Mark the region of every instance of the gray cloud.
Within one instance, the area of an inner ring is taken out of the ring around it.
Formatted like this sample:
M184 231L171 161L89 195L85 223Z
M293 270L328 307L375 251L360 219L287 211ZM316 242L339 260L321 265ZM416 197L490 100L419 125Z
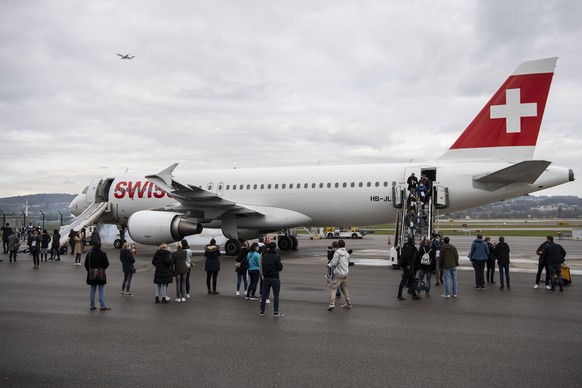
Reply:
M513 69L523 60L556 55L560 57L536 156L582 171L577 151L582 147L577 125L582 115L577 105L582 96L579 72L582 56L578 49L582 31L577 19L582 7L575 1L475 1L339 2L335 1L278 3L268 2L128 1L74 2L4 2L0 4L0 115L0 183L0 196L45 192L80 192L93 176L113 174L126 170L156 172L177 161L182 169L301 164L338 164L422 160L444 152ZM553 192L578 194L582 188L578 180ZM121 60L116 53L136 55L133 60Z

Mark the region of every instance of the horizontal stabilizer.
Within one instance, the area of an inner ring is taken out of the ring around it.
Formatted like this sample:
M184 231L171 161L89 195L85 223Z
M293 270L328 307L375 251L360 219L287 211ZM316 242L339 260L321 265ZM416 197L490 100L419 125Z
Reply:
M491 173L473 177L473 182L486 185L489 189L494 188L495 190L499 188L515 182L533 184L551 163L550 161L536 160L524 161Z

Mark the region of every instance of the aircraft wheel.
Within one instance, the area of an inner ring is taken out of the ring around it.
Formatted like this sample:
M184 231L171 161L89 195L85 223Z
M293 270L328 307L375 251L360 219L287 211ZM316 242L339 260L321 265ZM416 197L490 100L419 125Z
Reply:
M287 251L293 248L293 243L292 239L288 236L281 236L280 238L279 236L278 243L279 249L282 251Z
M328 233L327 236L328 239L332 239L334 237L333 233Z
M290 237L292 241L292 248L290 249L294 250L297 250L298 246L298 241L297 237L293 236L290 236Z
M241 242L239 240L235 239L230 239L226 241L224 248L227 255L234 256L241 250L242 246Z
M353 233L351 236L352 239L357 239L359 238L357 233Z
M116 239L113 244L116 249L121 249L125 241L121 239Z

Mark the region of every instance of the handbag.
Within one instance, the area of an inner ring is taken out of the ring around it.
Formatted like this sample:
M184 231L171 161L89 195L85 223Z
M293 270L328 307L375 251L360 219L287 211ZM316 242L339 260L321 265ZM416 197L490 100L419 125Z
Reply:
M89 274L88 272L89 278L89 280L98 281L105 281L105 269L103 268L89 268ZM91 266L91 252L89 252L88 257L89 263L89 267Z
M100 281L104 281L105 279L105 269L101 268L90 268L89 273L89 280Z

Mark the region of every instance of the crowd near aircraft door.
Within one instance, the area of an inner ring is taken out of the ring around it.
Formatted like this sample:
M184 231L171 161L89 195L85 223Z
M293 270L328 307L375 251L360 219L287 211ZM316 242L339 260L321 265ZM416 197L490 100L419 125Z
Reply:
M228 253L235 254L242 240L255 238L261 234L303 226L344 225L375 225L393 222L399 209L393 205L406 200L399 197L396 187L406 187L406 180L411 172L434 174L432 184L436 204L452 212L534 192L574 180L574 171L553 165L548 160L533 160L534 153L557 58L546 58L521 63L494 94L449 149L439 158L418 163L407 163L303 167L274 167L183 172L174 164L156 174L142 174L131 177L119 176L113 179L107 201L118 208L118 224L127 225L132 239L138 243L153 244L175 241L189 234L199 233L204 228L221 228L227 239ZM132 192L129 188L137 186L140 181L140 189ZM284 249L293 247L286 238ZM82 219L86 214L76 211ZM79 204L76 198L72 204Z

